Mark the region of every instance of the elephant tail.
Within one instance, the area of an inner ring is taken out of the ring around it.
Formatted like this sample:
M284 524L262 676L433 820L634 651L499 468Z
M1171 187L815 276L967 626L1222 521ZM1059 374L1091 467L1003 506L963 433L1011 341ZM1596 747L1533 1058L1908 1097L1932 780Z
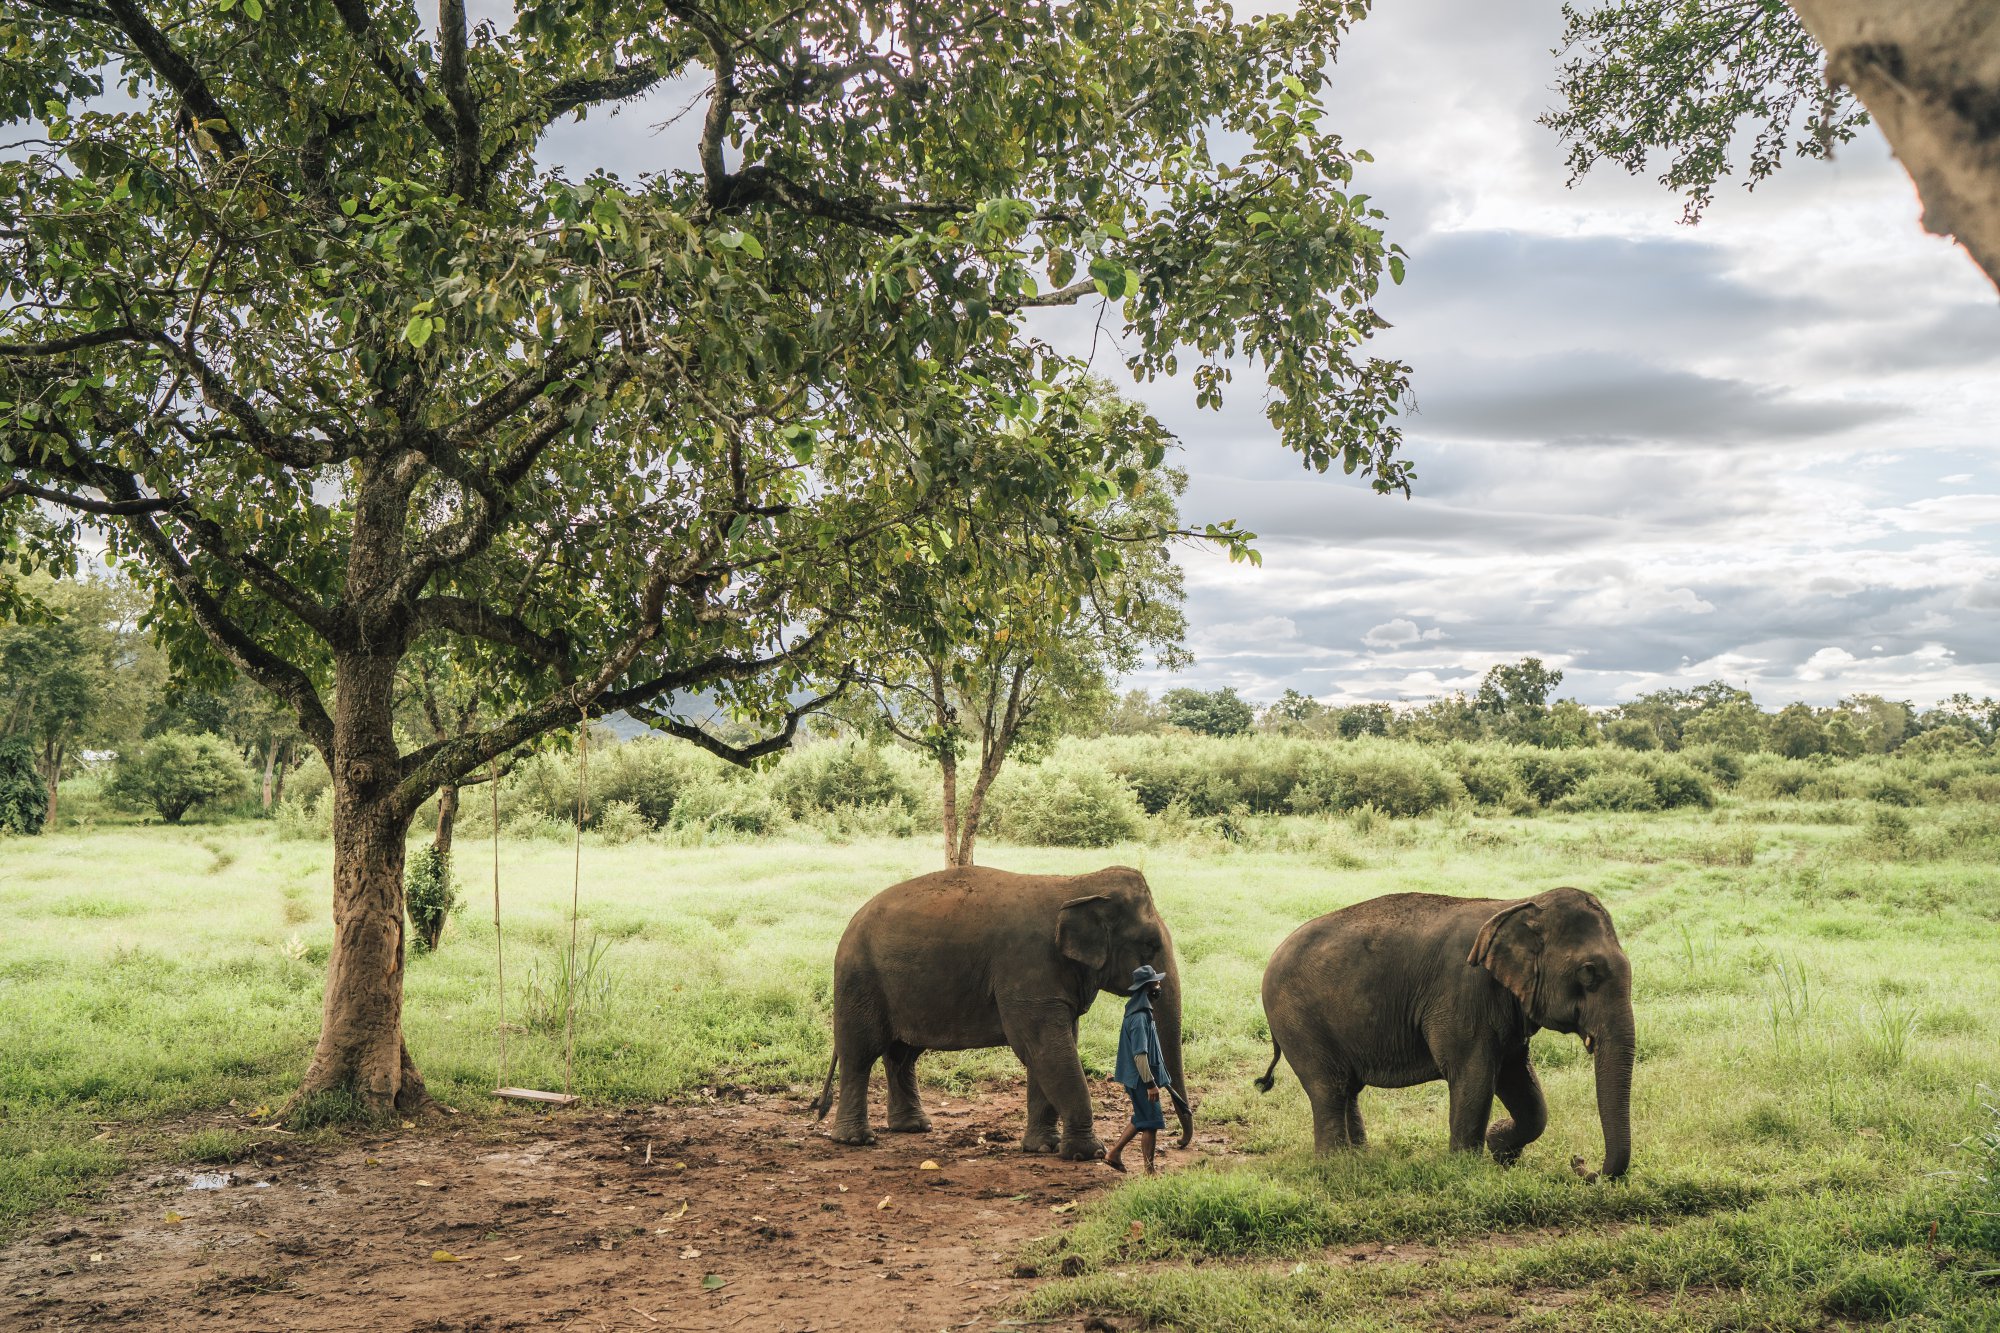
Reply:
M838 1055L836 1051L830 1063L829 1069L820 1095L807 1109L816 1111L815 1123L822 1122L829 1113L833 1105L832 1090L835 1073L838 1067Z
M1275 1083L1275 1070L1282 1054L1279 1044L1274 1037L1273 1044L1273 1058L1264 1075L1254 1080L1255 1086L1262 1092L1267 1093L1271 1091Z

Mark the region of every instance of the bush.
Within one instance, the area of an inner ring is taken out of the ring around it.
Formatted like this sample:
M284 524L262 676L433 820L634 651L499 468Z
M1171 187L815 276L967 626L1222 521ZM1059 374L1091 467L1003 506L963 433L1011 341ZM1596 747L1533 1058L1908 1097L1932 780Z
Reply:
M1594 774L1584 780L1573 790L1555 802L1555 808L1564 811L1599 811L1632 812L1654 811L1661 808L1660 796L1652 783L1638 773L1627 771L1607 771Z
M1463 799L1467 791L1456 774L1445 767L1431 752L1406 746L1354 744L1323 748L1313 771L1303 776L1291 795L1291 807L1300 814L1353 810L1367 805L1386 815L1404 817L1420 815Z
M278 839L290 841L326 841L332 837L332 811L333 801L330 789L323 788L310 802L297 799L289 795L273 810Z
M12 833L32 836L41 832L46 815L48 798L45 784L35 766L31 750L25 739L0 740L0 834Z
M1901 807L1915 807L1922 803L1921 793L1913 783L1899 775L1886 773L1878 776L1867 785L1866 794L1868 798L1880 804Z
M106 793L114 802L128 809L152 808L167 823L178 823L190 809L241 798L249 792L248 774L237 752L218 736L170 732L145 743L135 752L121 754Z
M1545 806L1552 806L1598 770L1595 757L1585 752L1522 748L1514 752L1513 764L1522 784L1535 800Z
M1653 787L1657 801L1657 808L1668 809L1692 806L1707 809L1714 805L1714 793L1707 778L1691 766L1676 758L1657 757L1646 759L1636 772Z
M717 777L703 779L684 790L675 806L672 827L686 831L761 836L774 831L787 822L786 811L767 793L751 782Z
M592 827L607 844L620 845L634 841L651 831L652 825L640 812L636 804L630 801L614 800L605 802L596 812Z
M884 749L855 741L811 745L789 752L779 766L770 784L772 793L797 818L845 807L876 807L894 805L914 809L920 800L910 781L892 765Z
M459 905L452 876L449 853L441 853L434 845L425 844L407 855L405 871L406 908L413 928L413 944L418 953L427 953L436 949L447 919Z
M1137 799L1129 785L1097 765L1084 763L1049 764L1004 768L988 798L989 824L998 835L1015 842L1044 846L1104 847L1136 837L1143 827L1143 816Z

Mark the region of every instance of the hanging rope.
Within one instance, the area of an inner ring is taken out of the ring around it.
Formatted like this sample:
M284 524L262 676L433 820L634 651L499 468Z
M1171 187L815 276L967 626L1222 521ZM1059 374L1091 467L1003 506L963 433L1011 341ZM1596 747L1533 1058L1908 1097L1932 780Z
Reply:
M571 1095L574 1042L574 1023L580 980L577 969L578 925L580 894L581 840L587 809L588 713L583 710L579 728L579 782L575 818L575 843L568 976L568 1002L565 1018L565 1061L564 1092Z
M509 1087L505 1010L504 963L501 923L499 828L497 789L497 760L489 761L489 791L492 822L493 862L493 917L495 929L496 975L498 984L497 1017L499 1087Z

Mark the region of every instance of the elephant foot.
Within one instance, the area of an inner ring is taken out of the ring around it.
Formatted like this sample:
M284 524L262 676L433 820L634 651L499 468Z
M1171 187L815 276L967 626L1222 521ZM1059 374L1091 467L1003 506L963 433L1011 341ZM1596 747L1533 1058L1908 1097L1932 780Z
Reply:
M888 1131L896 1133L928 1133L932 1128L932 1123L929 1118L920 1114L914 1117L892 1118L886 1126Z
M857 1128L836 1126L827 1136L834 1142L851 1146L873 1146L878 1139L866 1125Z
M1056 1152L1060 1143L1056 1130L1031 1127L1023 1137L1021 1145L1023 1151L1036 1154L1046 1154Z
M1502 1166L1513 1166L1519 1161L1526 1144L1514 1141L1515 1122L1507 1119L1496 1123L1489 1128L1485 1139L1486 1147L1495 1161Z
M1063 1160L1078 1161L1092 1161L1106 1157L1106 1149L1100 1140L1093 1134L1083 1136L1063 1139L1060 1144L1059 1155Z

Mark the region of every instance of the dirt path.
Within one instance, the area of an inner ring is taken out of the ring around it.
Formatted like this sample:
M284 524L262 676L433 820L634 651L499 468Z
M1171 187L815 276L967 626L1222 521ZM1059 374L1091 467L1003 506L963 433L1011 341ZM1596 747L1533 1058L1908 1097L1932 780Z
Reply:
M190 1191L187 1170L126 1179L86 1211L55 1218L0 1253L0 1329L131 1327L298 1331L487 1330L929 1330L994 1327L995 1310L1026 1291L1033 1279L1014 1274L1016 1247L1067 1222L1057 1208L1111 1186L1109 1169L1020 1153L1021 1096L1013 1092L932 1101L930 1135L886 1135L875 1150L844 1149L811 1132L802 1098L756 1095L687 1107L521 1114L500 1125L443 1123L304 1153L281 1141L233 1172L228 1188Z

